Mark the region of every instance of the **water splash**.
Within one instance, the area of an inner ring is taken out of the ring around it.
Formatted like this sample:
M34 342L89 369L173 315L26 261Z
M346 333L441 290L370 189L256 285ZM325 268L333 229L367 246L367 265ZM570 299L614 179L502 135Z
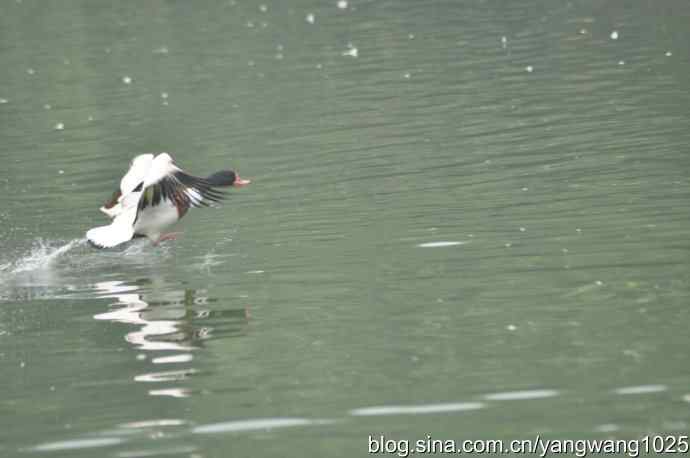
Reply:
M56 248L53 243L39 238L29 253L14 262L0 266L0 270L7 270L11 269L11 273L15 273L27 272L46 269L50 267L58 258L72 249L78 246L84 245L87 239L75 239Z
M95 280L100 279L100 272L109 272L115 267L132 271L143 268L147 269L160 264L161 260L169 256L169 249L165 247L154 247L144 241L134 241L124 249L115 251L105 250L98 250L88 246L85 239L63 240L50 240L39 238L34 240L29 248L9 253L8 257L0 258L0 300L5 300L21 298L44 299L79 295L84 292L77 285L84 284L85 277L95 276ZM87 288L86 294L91 294L91 289Z

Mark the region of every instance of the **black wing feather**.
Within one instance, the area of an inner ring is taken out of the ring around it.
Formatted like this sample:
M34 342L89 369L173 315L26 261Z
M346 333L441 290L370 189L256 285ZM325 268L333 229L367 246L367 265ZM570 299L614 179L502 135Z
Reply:
M205 201L218 202L224 198L225 194L221 191L217 189L210 183L206 179L193 176L182 171L178 171L173 174L173 177L186 188L194 191L199 194L202 198L201 202Z
M155 184L150 186L151 191L145 190L142 197L139 202L138 210L140 211L149 206L156 206L163 200L168 200L184 207L208 207L212 203L220 202L227 194L217 189L210 183L206 179L193 176L181 171L177 171L172 174L165 177Z

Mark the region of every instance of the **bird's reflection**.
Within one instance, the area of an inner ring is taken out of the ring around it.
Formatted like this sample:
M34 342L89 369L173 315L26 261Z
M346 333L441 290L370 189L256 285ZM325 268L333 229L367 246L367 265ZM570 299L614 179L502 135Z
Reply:
M142 360L147 359L156 365L176 365L174 370L155 371L136 375L133 379L138 382L151 383L173 382L179 384L200 371L192 367L176 368L183 364L191 364L194 358L193 351L203 348L204 340L214 337L214 329L210 326L202 326L197 323L201 320L210 321L215 318L223 333L224 316L228 316L236 325L231 327L237 329L238 317L243 329L249 316L246 310L213 311L207 306L215 300L207 296L206 291L189 289L179 290L171 289L168 284L163 286L145 278L131 285L120 281L109 281L99 282L94 285L100 298L112 298L117 300L109 305L110 311L94 315L95 319L135 325L137 329L126 333L123 338L139 350L155 352L166 351L162 355L141 353L136 358ZM150 395L160 396L187 397L192 393L187 387L167 387L149 390Z
M95 320L104 320L137 325L142 325L138 330L129 332L125 336L125 340L143 350L153 351L157 350L190 351L198 347L199 343L194 344L194 340L199 340L188 320L189 306L194 304L195 291L190 290L166 292L167 298L155 302L156 307L150 307L150 303L137 285L127 285L117 281L100 282L95 285L96 289L105 293L100 297L117 299L116 303L111 304L111 311L95 315ZM209 334L207 333L197 333L202 339ZM205 309L202 313L208 313Z

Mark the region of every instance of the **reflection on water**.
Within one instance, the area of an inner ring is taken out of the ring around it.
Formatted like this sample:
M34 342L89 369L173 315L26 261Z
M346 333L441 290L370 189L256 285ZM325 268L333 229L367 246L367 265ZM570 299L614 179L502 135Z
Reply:
M143 280L136 284L126 284L121 281L109 281L97 282L94 286L99 298L115 298L116 302L109 304L110 311L94 315L94 319L127 324L136 326L136 330L125 333L124 339L136 349L148 352L175 351L175 355L155 356L150 359L146 353L138 354L137 359L149 359L156 365L190 363L194 360L193 351L202 348L205 340L213 338L213 327L195 324L200 320L208 320L212 313L211 309L202 305L214 302L212 298L207 297L205 292L190 289L176 290L158 281ZM149 372L134 376L134 381L148 383L183 382L200 371L192 367L180 369ZM149 389L149 394L153 396L188 397L192 391L184 386ZM245 319L249 316L248 309L233 313Z
M197 332L185 322L188 312L186 308L194 298L194 292L190 290L181 291L181 301L166 301L153 308L149 308L149 303L144 300L144 294L133 292L141 288L137 286L127 286L118 281L97 282L94 288L105 293L104 298L116 298L117 302L110 305L111 311L94 315L95 320L105 320L142 326L138 330L130 332L125 335L125 340L142 350L165 350L188 351L193 350L192 342L201 340L208 337L210 331Z

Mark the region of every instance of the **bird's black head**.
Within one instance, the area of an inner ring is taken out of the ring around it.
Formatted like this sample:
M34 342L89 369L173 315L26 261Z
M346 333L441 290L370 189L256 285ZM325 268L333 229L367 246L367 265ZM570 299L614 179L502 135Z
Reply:
M239 176L235 171L231 170L224 170L212 174L206 178L206 181L213 186L223 187L225 186L229 187L230 186L239 187L244 186L250 183L250 180L245 180L239 177Z

